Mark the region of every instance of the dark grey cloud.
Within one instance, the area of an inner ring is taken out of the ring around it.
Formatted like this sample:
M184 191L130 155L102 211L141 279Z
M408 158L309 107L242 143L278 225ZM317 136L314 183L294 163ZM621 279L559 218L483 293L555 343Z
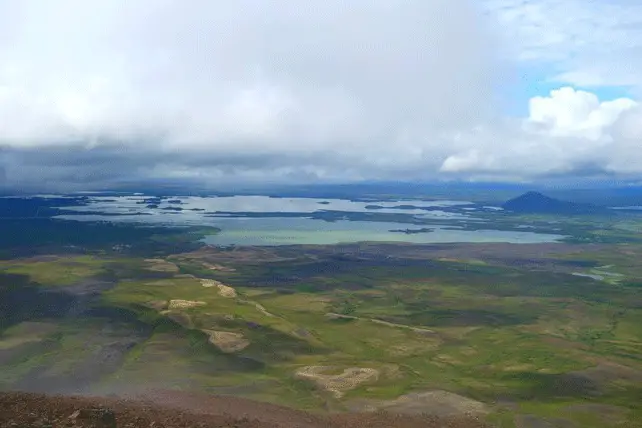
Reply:
M259 0L221 1L125 0L65 0L55 1L0 2L0 145L13 149L12 158L32 167L43 161L41 173L49 179L66 169L87 170L95 166L97 178L112 174L159 173L163 164L175 169L168 176L189 168L227 165L242 170L306 169L305 176L314 168L333 174L355 159L374 167L396 155L401 163L414 160L423 150L439 150L438 134L474 124L492 109L491 92L494 68L493 41L473 4L466 0L318 1ZM10 181L25 179L19 168L6 166ZM106 160L124 162L121 166L102 163Z
M490 31L491 23L472 0L361 0L239 1L115 0L25 0L17 2L0 2L0 167L4 186L38 186L54 188L76 188L147 179L200 180L204 182L391 179L492 176L507 179L573 173L586 170L628 174L642 173L642 166L632 160L639 152L638 108L632 100L604 104L591 94L566 91L533 101L530 118L506 119L495 110L493 89L505 70L502 29Z

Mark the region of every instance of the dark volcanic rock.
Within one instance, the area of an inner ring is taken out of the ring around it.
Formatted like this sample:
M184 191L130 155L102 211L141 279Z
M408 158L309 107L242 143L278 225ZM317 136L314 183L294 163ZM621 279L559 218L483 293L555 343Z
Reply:
M75 411L70 417L71 422L75 424L81 424L97 428L117 428L116 421L114 412L108 409L102 408L86 408Z
M192 394L173 391L149 391L142 397L118 398L75 396L71 397L16 393L0 393L0 427L39 428L49 427L102 428L246 428L483 428L488 426L476 418L465 416L444 418L425 416L399 415L381 412L363 413L345 413L328 415L307 413L283 407L231 397Z

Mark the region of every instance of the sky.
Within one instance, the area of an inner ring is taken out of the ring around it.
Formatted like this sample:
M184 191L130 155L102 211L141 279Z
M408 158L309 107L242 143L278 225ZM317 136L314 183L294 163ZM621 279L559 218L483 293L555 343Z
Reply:
M186 0L93 0L0 0L0 188L82 189L103 188L137 180L194 180L216 187L231 183L302 183L377 180L417 181L456 180L527 182L547 180L640 180L642 173L642 4L637 0L273 0Z

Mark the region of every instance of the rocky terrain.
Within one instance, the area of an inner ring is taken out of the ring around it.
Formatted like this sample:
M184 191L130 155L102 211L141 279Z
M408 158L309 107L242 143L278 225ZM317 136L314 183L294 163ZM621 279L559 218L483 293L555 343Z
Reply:
M154 392L143 398L52 396L14 392L16 393L0 393L0 428L56 428L61 427L106 428L292 428L366 428L484 428L484 424L473 418L444 418L394 415L390 413L359 413L328 415L312 414L277 406L229 397L219 397L172 392Z

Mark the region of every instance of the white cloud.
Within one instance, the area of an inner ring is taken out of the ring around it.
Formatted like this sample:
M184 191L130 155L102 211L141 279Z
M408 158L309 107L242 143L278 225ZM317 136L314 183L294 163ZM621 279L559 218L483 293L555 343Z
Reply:
M521 120L505 121L500 125L482 128L461 138L459 148L442 163L440 170L446 173L490 174L494 176L503 175L509 179L513 177L540 177L560 175L642 174L642 119L642 109L637 102L626 98L600 102L597 96L585 91L577 91L567 86L557 90L553 90L548 97L534 97L529 104L529 117Z
M195 0L188 3L172 0L98 0L90 2L82 0L0 2L0 145L24 162L33 163L46 155L57 158L55 173L76 162L79 155L109 151L115 160L97 166L103 175L160 174L159 166L166 166L168 176L190 168L216 169L233 163L231 174L263 169L255 157L269 161L267 173L293 167L305 174L363 176L364 168L395 168L395 158L409 166L440 152L437 134L473 124L492 109L493 42L475 8L466 0L392 0L383 2L327 0L223 1ZM7 176L15 182L30 178L23 173L30 169L6 166ZM116 160L125 156L141 158L135 169L121 168ZM195 165L207 159L208 165Z
M533 97L529 103L530 110L529 121L535 124L543 126L553 137L571 137L584 138L592 141L596 141L608 136L604 135L624 112L637 106L636 102L627 98L621 98L610 101L600 102L595 94L584 91L577 91L569 87L565 87L558 90L553 90L549 97Z
M145 0L136 2L63 0L55 1L0 2L0 16L4 17L6 41L0 67L2 134L11 145L34 144L91 136L133 137L156 129L171 143L227 144L234 140L260 140L275 144L321 144L340 139L390 138L423 121L442 128L476 118L488 92L491 65L484 59L492 53L485 46L486 37L467 1L396 0L379 3L360 1L276 1L242 0L238 2L204 1L189 2Z

